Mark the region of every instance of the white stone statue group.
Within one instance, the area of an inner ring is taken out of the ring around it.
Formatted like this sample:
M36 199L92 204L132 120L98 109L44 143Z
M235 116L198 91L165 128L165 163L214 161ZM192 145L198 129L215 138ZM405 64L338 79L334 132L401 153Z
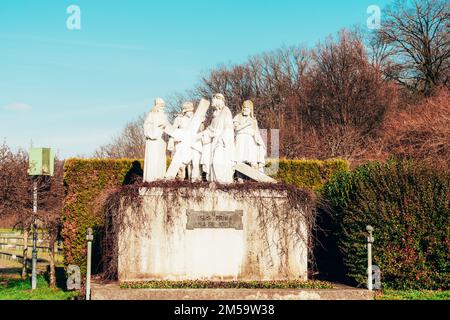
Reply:
M254 116L253 103L249 100L243 103L242 112L233 119L231 111L226 105L224 94L214 94L211 105L214 109L211 123L205 127L205 121L210 102L203 98L195 111L193 103L187 102L183 104L181 114L177 116L172 126L169 122L167 116L164 112L165 102L161 99L156 99L154 107L149 113L144 124L144 132L146 140L146 145L144 169L144 182L150 182L158 180L179 178L194 181L201 181L204 172L208 181L222 183L233 183L235 171L244 165L245 172L258 170L257 175L263 175L263 170L265 163L266 147L259 130L257 121ZM172 159L171 164L167 170L167 151L172 151Z

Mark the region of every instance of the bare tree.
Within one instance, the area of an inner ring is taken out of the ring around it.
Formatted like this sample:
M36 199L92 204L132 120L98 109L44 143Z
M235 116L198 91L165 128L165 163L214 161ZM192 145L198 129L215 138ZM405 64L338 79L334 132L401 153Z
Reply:
M394 6L385 11L385 17L376 39L384 43L379 48L386 46L380 57L386 58L386 50L390 51L390 60L385 71L388 76L411 89L420 91L426 95L430 95L434 87L442 85L449 86L450 64L450 36L449 32L450 16L450 6L448 1L444 0L397 0Z
M359 157L366 141L373 138L382 124L386 113L395 101L396 93L395 87L383 79L382 74L377 65L370 62L366 49L359 35L353 32L344 30L340 32L337 40L331 37L317 47L313 55L314 64L310 70L304 84L305 90L305 106L302 111L302 118L310 133L319 143L316 147L316 157L343 157L353 159Z
M383 77L378 64L371 64L360 35L356 32L342 31L337 42L331 37L314 51L299 47L286 47L252 57L246 62L238 65L220 66L205 76L195 90L197 96L208 96L216 92L225 93L230 109L235 113L239 112L241 103L247 99L252 99L256 106L255 111L262 128L280 129L281 156L292 157L307 157L324 158L336 156L352 157L361 154L361 149L368 134L374 134L383 121L384 115L395 95L390 95L396 90Z
M385 86L379 69L370 64L365 47L359 38L352 33L344 30L340 32L337 42L331 36L325 43L318 46L314 53L314 66L309 74L307 92L307 107L305 117L313 122L314 127L319 128L331 124L335 124L345 126L350 125L358 129L362 132L369 132L376 128L382 120L388 104L383 92Z
M33 218L33 180L37 181L38 189L38 212L36 217L40 226L47 232L45 234L50 243L49 248L51 260L50 270L51 280L51 286L55 286L55 269L53 252L54 244L59 234L60 219L64 194L63 175L63 162L55 159L55 173L54 177L37 177L33 178L28 175L28 155L25 151L21 150L14 152L4 143L0 147L0 218L5 215L12 216L15 222L15 227L23 231L23 254L22 277L27 278L28 237L32 228Z
M113 137L111 142L105 145L101 146L96 150L94 152L93 156L99 158L125 158L140 159L144 158L145 148L144 123L147 114L142 114L135 120L128 122L125 127L119 135L115 137ZM169 96L166 100L166 113L168 114L169 120L173 120L181 110L182 103L186 101L195 101L195 97L193 95L176 93Z
M31 191L32 182L26 171L28 163L28 156L22 149L14 154L4 141L0 148L0 218L7 216L12 218L14 224L19 228L23 230L23 256L22 271L21 275L24 280L27 276L28 239L28 237L31 228L32 206L32 189ZM19 215L22 219L17 219Z
M405 110L390 113L383 127L383 142L385 158L389 155L394 155L402 157L418 159L432 163L438 163L440 162L448 167L450 163L448 155L450 151L450 128L449 124L450 120L450 94L446 88L440 88L430 97L417 104L412 105Z
M145 140L143 126L145 118L145 115L140 115L138 119L127 124L120 135L113 138L111 143L100 147L94 152L94 156L100 158L131 158L140 159L144 157L145 149Z
M292 143L297 140L300 130L302 130L300 113L302 97L302 83L311 61L310 52L302 47L285 47L278 50L251 57L247 62L238 65L220 66L203 77L199 85L194 89L194 94L197 98L210 96L217 92L224 93L227 99L227 103L234 114L240 112L241 106L245 100L250 99L254 101L256 107L255 112L262 128L271 129L281 129L281 151L283 155L291 155L295 153L296 146Z

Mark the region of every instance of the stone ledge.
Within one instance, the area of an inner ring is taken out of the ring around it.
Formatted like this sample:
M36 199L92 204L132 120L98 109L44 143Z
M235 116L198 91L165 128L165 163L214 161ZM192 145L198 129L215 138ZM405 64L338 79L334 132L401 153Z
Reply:
M182 186L177 188L181 195L184 193L189 194L193 197L199 196L211 198L212 197L217 197L221 195L225 195L229 193L233 194L233 191L228 191L222 190L218 188L213 187L209 187L191 188ZM259 189L251 190L246 191L246 196L252 198L285 198L288 196L288 192L285 190L275 190L268 188L264 189L263 188ZM143 197L151 197L156 196L158 197L170 195L176 195L176 193L170 189L167 190L161 187L140 187L139 190L139 195ZM239 192L237 188L237 192Z
M374 300L374 293L364 289L359 289L340 285L340 286L333 289L121 289L118 283L108 284L92 283L91 300Z

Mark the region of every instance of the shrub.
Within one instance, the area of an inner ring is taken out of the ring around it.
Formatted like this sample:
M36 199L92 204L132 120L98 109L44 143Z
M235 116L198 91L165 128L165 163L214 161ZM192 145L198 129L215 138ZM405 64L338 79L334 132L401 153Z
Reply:
M450 245L449 230L449 171L431 167L423 163L391 160L383 164L376 162L363 165L350 172L339 173L324 186L324 197L335 220L338 245L348 276L361 285L365 284L367 275L366 225L372 225L375 229L374 233L375 239L373 254L374 263L381 268L382 280L386 287L398 289L449 289L449 249Z

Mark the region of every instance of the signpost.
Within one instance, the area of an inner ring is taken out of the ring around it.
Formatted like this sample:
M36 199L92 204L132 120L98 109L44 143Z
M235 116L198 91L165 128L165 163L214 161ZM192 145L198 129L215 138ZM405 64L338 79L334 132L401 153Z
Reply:
M372 243L374 242L373 231L374 230L372 226L368 225L366 229L369 234L369 235L367 239L368 243L367 242L368 256L368 280L367 284L368 286L368 290L371 291L373 290L373 285L372 272L373 274L372 265Z
M32 261L32 290L35 290L37 286L37 240L38 236L37 219L38 193L38 184L37 177L42 176L54 176L54 155L53 151L49 148L31 148L29 151L29 163L28 174L34 177L33 182L33 215L32 224L33 238Z
M92 250L93 232L92 228L88 228L87 233L86 239L87 241L87 264L86 285L86 300L90 300L91 284L91 262Z

